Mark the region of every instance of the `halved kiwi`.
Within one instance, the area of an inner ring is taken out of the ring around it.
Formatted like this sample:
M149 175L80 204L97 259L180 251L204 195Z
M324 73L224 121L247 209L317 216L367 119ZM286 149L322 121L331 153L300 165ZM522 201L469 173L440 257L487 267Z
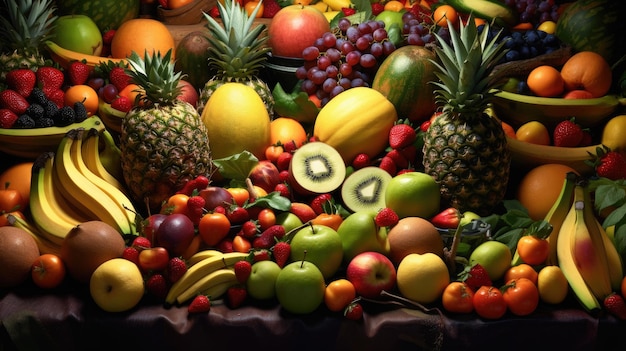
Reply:
M316 194L333 192L340 187L346 176L346 168L343 160L338 151L326 143L320 142L309 142L296 149L291 160L289 169L290 179L290 184L295 191L301 194Z
M392 177L388 172L378 167L373 166L369 166L356 171L346 178L341 189L341 194L344 205L352 211L355 212L362 210L370 210L377 211L385 207L385 190Z

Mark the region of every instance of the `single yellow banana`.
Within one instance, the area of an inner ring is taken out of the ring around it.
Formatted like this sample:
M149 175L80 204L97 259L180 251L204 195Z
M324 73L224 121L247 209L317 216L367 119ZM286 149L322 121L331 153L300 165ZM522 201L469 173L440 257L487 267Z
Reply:
M329 6L332 10L337 11L341 11L342 8L350 8L354 6L351 0L322 0L322 2L323 2Z
M40 254L51 254L60 255L61 249L61 245L50 241L45 238L39 231L37 227L33 224L15 215L9 214L8 219L9 224L15 227L22 229L30 235L35 241L39 249Z
M40 234L47 239L52 242L60 245L70 230L82 221L73 217L66 212L62 199L57 199L53 190L54 185L52 181L52 175L54 163L54 153L50 152L43 154L35 160L32 169L31 183L29 201L29 207L33 220L34 224L38 229Z
M61 66L67 69L72 61L85 61L88 66L93 67L103 62L112 61L116 63L125 63L126 59L113 58L90 55L85 54L66 49L53 42L48 40L45 44L51 55L54 61L58 63Z
M570 243L576 239L576 222L577 218L576 209L578 202L573 202L559 232L557 243L557 253L559 265L569 284L570 288L581 305L589 312L595 312L603 307L590 288L579 270L575 256Z
M121 163L121 151L115 141L113 136L110 132L106 129L100 132L100 137L104 144L104 148L100 152L100 159L105 169L119 181L123 184L124 180L123 173Z
M230 267L239 261L247 258L249 254L236 252L232 252L230 253L225 253L207 258L189 267L186 273L175 283L171 287L165 299L166 304L170 304L174 303L179 295L180 295L199 280L211 273L217 270Z
M320 12L324 13L327 12L332 11L332 10L328 4L323 1L319 1L314 3L306 6L311 7L318 9Z
M94 129L87 130L87 135L83 142L82 148L83 158L88 169L101 178L113 185L121 191L126 193L126 190L121 182L106 169L102 163L100 156L99 144L100 140L100 133Z
M223 255L223 252L215 249L207 249L199 251L198 252L194 254L186 260L188 267L190 267L203 260L209 258L216 256L220 256Z
M221 297L221 294L225 293L226 289L222 290L224 284L231 286L238 284L233 268L223 268L212 272L197 281L176 297L176 301L178 304L182 304L199 294L203 294L208 291L211 295L210 298L215 299ZM218 290L214 289L219 285L223 285Z
M222 283L217 284L206 289L200 293L207 296L212 300L219 299L225 295L229 288L237 285L240 283L236 280L228 280Z
M521 141L507 136L507 146L511 153L512 162L518 165L532 167L547 163L558 163L570 166L582 175L592 174L593 168L586 164L586 160L592 160L598 149L602 145L595 145L584 147L560 147L539 145Z
M115 228L122 234L135 233L134 223L129 222L126 212L106 193L82 174L80 170L76 167L72 158L72 144L79 139L82 139L82 134L84 130L79 128L69 131L62 139L59 144L55 157L54 167L58 182L59 188L67 200L70 199L91 215L93 220L100 220L111 225Z
M545 264L550 265L558 265L557 250L557 242L559 233L565 219L571 207L573 198L576 176L574 173L568 173L564 179L564 183L558 198L544 218L544 220L552 225L553 229L547 239L550 247L550 252Z

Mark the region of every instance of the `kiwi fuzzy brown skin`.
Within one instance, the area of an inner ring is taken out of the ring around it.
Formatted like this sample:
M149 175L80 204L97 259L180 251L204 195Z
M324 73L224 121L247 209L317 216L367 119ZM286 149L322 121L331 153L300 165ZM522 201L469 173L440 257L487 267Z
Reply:
M351 211L355 212L361 210L372 210L376 212L385 207L385 191L387 184L391 181L392 177L388 172L378 167L372 166L359 169L346 178L341 189L341 194L343 202Z
M340 187L346 176L346 168L343 160L340 154L331 146L322 142L311 142L303 145L294 152L289 168L289 184L296 193L303 195L310 195L333 192Z
M40 253L36 242L27 232L20 228L9 226L2 226L0 230L0 288L6 288L15 287L25 282L30 276L31 265L36 260Z

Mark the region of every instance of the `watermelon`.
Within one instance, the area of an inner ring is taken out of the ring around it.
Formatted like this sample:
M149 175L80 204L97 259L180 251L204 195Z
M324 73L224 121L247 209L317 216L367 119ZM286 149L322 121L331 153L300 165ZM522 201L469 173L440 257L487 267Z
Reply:
M601 55L611 64L615 63L625 52L626 37L623 33L626 29L626 2L613 0L578 0L565 8L557 21L555 35L565 44L570 46L576 51L592 51Z
M91 18L98 26L102 33L109 29L116 29L124 22L130 19L139 17L140 1L136 0L57 0L58 11L58 15L82 14Z
M383 94L395 107L399 118L407 118L413 122L421 122L427 120L434 112L436 107L433 92L435 87L430 82L437 79L434 73L436 69L431 60L435 60L435 55L432 50L420 46L408 45L399 48L392 52L382 63L376 73L372 83L372 88Z
M207 37L208 34L202 31L192 31L184 36L179 42L176 48L176 57L175 70L183 72L186 76L186 80L190 82L197 90L201 89L211 77L210 70L208 64L210 42Z

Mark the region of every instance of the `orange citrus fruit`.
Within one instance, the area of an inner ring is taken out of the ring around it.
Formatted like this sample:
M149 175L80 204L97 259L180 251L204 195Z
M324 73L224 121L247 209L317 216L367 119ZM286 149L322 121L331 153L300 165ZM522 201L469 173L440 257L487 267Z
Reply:
M538 121L530 121L525 123L518 128L516 132L516 137L518 140L534 144L543 145L551 145L550 133L547 128L544 124Z
M612 73L611 68L607 61L600 55L594 52L588 51L583 51L574 55L566 61L561 70L561 75L565 85L565 89L568 91L580 89L590 92L594 98L604 96L610 89L612 82Z
M341 311L356 297L356 291L354 285L348 280L344 278L342 278L335 280L331 281L327 286L325 290L324 299L325 304L329 310L336 312Z
M459 15L455 8L449 5L441 5L436 8L433 13L433 19L435 24L441 27L447 28L449 25L456 26L459 19Z
M130 56L133 51L137 53L143 59L146 53L151 56L158 51L163 57L170 49L172 52L172 59L175 59L175 41L169 29L161 22L157 20L148 18L136 18L124 22L116 31L111 44L111 56L114 58L125 58Z
M387 2L386 2L384 6L384 10L388 10L397 12L403 10L404 8L404 4L401 2L397 0L391 0Z
M528 211L530 217L534 220L540 220L544 218L559 196L565 180L566 174L570 172L578 173L571 167L566 165L554 163L550 163L537 166L524 175L519 184L517 191L517 198L520 202Z
M90 116L97 114L98 110L99 97L97 92L93 88L88 85L73 85L68 88L65 92L64 98L64 102L66 106L73 106L75 102L82 102L85 107L87 111L87 115Z
M307 141L307 135L305 130L301 123L294 119L286 117L280 117L271 121L270 124L271 145L279 144L285 145L293 140L298 148Z
M142 88L138 85L133 83L128 84L128 85L118 92L119 97L126 97L130 99L130 100L133 104L133 106L136 106L136 98L139 93L139 91Z
M527 84L530 90L536 95L542 97L556 97L562 94L565 88L564 81L559 71L554 67L547 65L542 65L537 67L530 72L527 78Z
M244 8L245 9L248 16L251 16L256 7L259 5L259 1L252 0L245 3ZM264 10L264 6L261 2L259 9L256 14L255 18L261 18L263 14Z
M8 168L0 174L0 185L3 190L8 182L9 184L9 189L15 189L19 191L23 201L20 205L20 209L25 210L28 206L30 196L31 178L31 174L33 163L34 162L29 161L25 162L19 163Z

